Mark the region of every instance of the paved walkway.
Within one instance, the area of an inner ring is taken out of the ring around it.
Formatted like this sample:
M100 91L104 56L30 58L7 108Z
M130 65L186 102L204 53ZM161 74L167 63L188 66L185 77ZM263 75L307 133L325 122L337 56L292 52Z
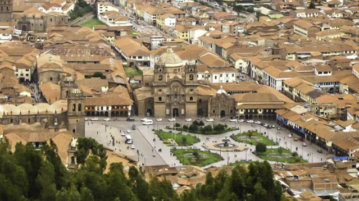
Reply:
M176 122L169 122L164 119L163 122L156 122L154 118L154 125L142 125L140 121L130 122L119 119L120 120L107 122L101 121L97 121L91 124L87 123L85 124L98 130L105 130L104 126L100 126L106 124L111 127L110 132L114 132L113 128L119 130L122 132L131 129L130 133L134 140L135 149L134 152L138 152L137 156L139 159L141 165L162 165L167 164L171 166L177 166L182 164L170 152L171 147L164 144L157 136L152 129L162 129L166 130L165 126L173 126ZM291 132L284 128L279 129L268 129L256 124L229 122L218 121L218 123L225 123L229 126L238 128L240 129L226 133L217 135L208 135L194 134L183 132L181 133L198 137L201 141L189 147L176 147L179 148L193 148L208 151L203 146L204 143L209 142L221 142L225 138L229 138L231 141L230 135L245 132L249 130L256 130L261 133L262 133L270 139L278 143L276 147L280 146L288 149L293 152L297 152L299 156L310 162L321 162L333 156L322 150L323 154L316 151L320 149L317 145L306 142L306 146L303 146L303 142L298 141L294 141L295 135L290 133ZM256 148L252 145L247 145L249 149L245 151L237 152L224 152L211 150L211 152L220 154L223 158L223 160L205 167L216 166L218 167L239 161L263 161L252 153ZM110 143L111 136L107 135L101 135L100 142L106 146ZM183 120L177 120L178 123L183 124L190 124L190 122L186 122ZM88 130L86 130L86 136L94 136L94 131L87 134ZM126 152L127 149L123 150L119 145L118 149ZM132 125L136 126L136 130L132 130ZM216 124L217 122L210 123L206 122L206 124ZM180 131L175 131L173 132L177 133ZM116 136L120 136L120 134L116 134ZM272 124L275 122L268 122Z

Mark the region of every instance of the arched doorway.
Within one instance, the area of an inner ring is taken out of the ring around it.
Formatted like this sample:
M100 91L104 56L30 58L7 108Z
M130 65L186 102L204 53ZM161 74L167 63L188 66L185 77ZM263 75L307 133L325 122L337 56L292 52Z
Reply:
M203 110L202 109L198 109L197 114L198 116L202 117L203 115Z
M148 116L152 116L153 114L152 109L147 109L146 114Z
M178 108L173 108L173 114L172 112L173 116L174 117L178 117L179 116L179 112Z
M224 110L221 110L220 115L221 118L225 117L225 115L226 115Z

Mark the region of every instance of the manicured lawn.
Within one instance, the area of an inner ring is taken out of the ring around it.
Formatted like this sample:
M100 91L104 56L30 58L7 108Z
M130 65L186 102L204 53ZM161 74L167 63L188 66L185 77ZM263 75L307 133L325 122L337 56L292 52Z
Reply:
M99 20L95 18L93 19L92 19L88 21L83 24L80 25L83 27L88 27L92 29L94 25L104 25L104 23L103 23Z
M275 148L277 149L267 149L266 152L262 153L257 153L255 154L264 160L287 163L305 163L306 161L300 157L298 156L293 156L291 151L290 151L286 149L282 148L282 153L280 153L279 148Z
M172 152L183 165L193 165L202 167L222 160L224 159L219 155L215 153L205 152L207 151L202 151L194 149L178 149L174 150L173 148Z
M244 133L243 133L231 136L235 141L250 144L255 145L258 143L262 143L268 146L271 146L276 144L275 142L269 139L261 134L257 132L246 132Z
M127 76L130 77L140 75L142 75L142 71L136 67L134 67L124 66L124 69Z
M155 132L162 141L166 144L171 144L171 139L175 141L179 146L190 146L200 141L199 139L193 136L180 134L175 134L171 132L167 132L162 130L156 130Z

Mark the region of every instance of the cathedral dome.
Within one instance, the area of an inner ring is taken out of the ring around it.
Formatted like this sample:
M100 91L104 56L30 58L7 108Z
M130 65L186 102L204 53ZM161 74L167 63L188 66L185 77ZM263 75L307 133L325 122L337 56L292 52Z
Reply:
M173 52L172 48L168 48L166 52L161 55L158 61L159 66L160 65L164 65L166 67L176 67L183 66L184 64L184 63L180 57L175 53Z

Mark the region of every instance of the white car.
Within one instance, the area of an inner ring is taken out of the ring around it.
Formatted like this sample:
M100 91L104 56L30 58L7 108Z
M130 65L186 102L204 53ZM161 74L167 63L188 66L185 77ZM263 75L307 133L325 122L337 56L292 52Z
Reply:
M205 120L208 122L213 122L215 120L213 118L209 118Z
M93 121L97 121L99 119L97 117L95 118L90 119Z
M239 119L238 122L242 122L241 123L245 121L244 119Z
M110 121L110 118L105 118L104 121Z
M130 147L132 148L130 149L135 149L135 145L132 144Z
M186 122L191 122L193 120L190 118L185 119Z
M126 133L125 132L121 132L121 136L126 136Z
M254 121L252 120L247 120L247 123L254 123Z
M254 123L259 125L260 124L262 123L259 121L255 121Z
M167 120L171 122L173 122L177 120L175 118L171 118Z
M305 143L303 143L303 146L306 147L308 145Z
M238 122L238 119L231 119L228 121L233 122Z
M162 118L157 118L156 120L157 122L161 122L162 120Z
M127 130L127 133L131 133L131 130Z
M145 118L141 119L142 122L149 121L151 119Z
M290 138L292 138L292 135L290 134L287 136Z
M147 120L149 121L143 121L142 124L145 125L153 125L153 121L151 120Z

